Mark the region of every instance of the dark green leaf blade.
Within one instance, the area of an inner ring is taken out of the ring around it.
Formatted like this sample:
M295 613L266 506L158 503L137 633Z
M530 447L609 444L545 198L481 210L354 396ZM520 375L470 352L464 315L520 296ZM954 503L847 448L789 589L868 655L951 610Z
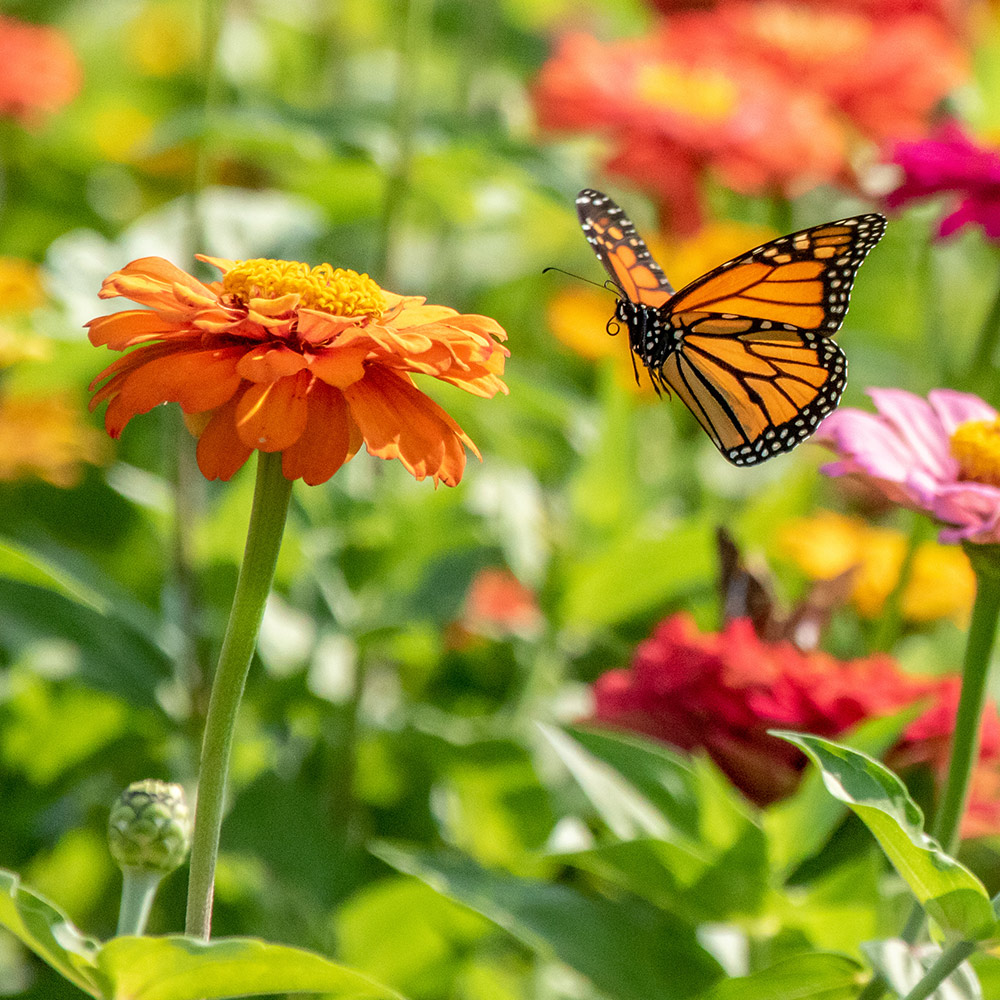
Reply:
M698 944L693 929L678 919L640 904L589 897L569 887L515 877L506 873L487 870L457 852L409 850L382 842L373 849L377 856L399 870L418 877L438 891L486 916L539 954L560 959L609 996L629 1000L680 1000L703 991L719 978L722 971L715 959Z

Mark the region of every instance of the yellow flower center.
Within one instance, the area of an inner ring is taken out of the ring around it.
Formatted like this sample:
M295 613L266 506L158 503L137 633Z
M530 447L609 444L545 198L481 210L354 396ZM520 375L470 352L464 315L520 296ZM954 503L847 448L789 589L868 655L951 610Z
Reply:
M1000 417L991 421L970 421L959 426L952 435L950 444L952 454L958 462L960 478L1000 487Z
M640 68L636 85L639 98L660 109L676 112L710 122L721 121L729 117L736 106L738 94L735 84L722 73L709 71L685 70L679 67L661 64L650 64Z
M366 274L361 274L349 269L334 268L326 263L311 268L305 263L266 259L238 261L223 277L223 288L245 303L254 298L276 299L289 294L297 294L300 298L300 307L313 309L338 316L379 316L385 311L386 303L380 287Z

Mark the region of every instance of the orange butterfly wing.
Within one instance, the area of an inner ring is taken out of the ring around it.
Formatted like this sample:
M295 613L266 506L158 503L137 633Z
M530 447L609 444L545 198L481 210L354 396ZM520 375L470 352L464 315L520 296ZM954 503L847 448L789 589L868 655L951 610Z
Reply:
M663 306L674 294L674 290L661 268L653 259L647 247L622 209L606 195L591 189L582 190L576 200L577 209L584 234L614 283L626 299L649 306Z
M788 450L812 434L824 416L836 407L846 383L847 357L829 337L842 325L857 269L885 232L885 218L873 213L816 226L769 242L717 267L670 296L668 282L621 209L605 196L587 189L576 199L584 231L606 269L626 297L618 312L629 321L633 348L658 386L679 395L725 457L738 465L754 464Z

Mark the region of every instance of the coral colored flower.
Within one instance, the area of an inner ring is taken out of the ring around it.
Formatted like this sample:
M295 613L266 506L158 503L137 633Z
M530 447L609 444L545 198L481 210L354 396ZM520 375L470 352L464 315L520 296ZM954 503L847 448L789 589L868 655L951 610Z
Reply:
M889 208L897 208L939 194L951 194L959 204L938 224L938 237L947 237L965 225L980 224L989 238L1000 239L1000 150L983 147L968 135L956 121L951 120L944 124L930 137L922 140L896 143L890 159L903 170L903 182L885 198Z
M827 475L856 477L882 493L889 501L927 513L947 526L940 533L941 542L965 541L994 544L1000 541L1000 422L994 409L977 396L944 389L931 390L927 400L899 389L873 389L868 391L878 411L876 415L852 408L841 408L823 421L814 439L832 448L841 458L822 469Z
M179 402L198 438L198 465L207 478L229 480L254 451L281 452L284 477L316 484L327 480L364 445L372 456L398 459L415 478L455 485L463 476L467 447L478 455L473 443L449 415L414 385L412 374L425 374L487 399L506 387L501 379L507 350L495 341L506 335L494 320L384 291L367 276L350 271L275 260L232 261L199 256L223 272L222 280L204 284L160 257L137 259L105 280L100 295L105 298L124 296L149 309L128 309L89 322L91 343L117 350L135 348L96 377L92 407L108 400L105 426L117 438L130 419L164 402Z
M848 570L853 570L851 600L864 618L878 618L886 600L897 584L907 549L907 538L899 531L873 527L864 520L827 511L812 516L793 520L781 529L779 539L780 548L810 579L825 580L836 577ZM975 576L963 549L928 541L920 544L915 551L900 602L900 610L905 621L928 622L948 618L961 624L967 622L975 595Z
M81 84L81 71L72 47L64 36L53 28L29 24L12 18L0 16L0 114L28 123L67 104L79 91Z
M845 150L840 126L829 118L824 103L807 90L792 91L768 68L719 58L691 47L666 28L644 38L606 44L586 35L568 35L560 41L552 58L543 66L535 88L535 102L541 127L552 130L595 131L609 139L608 172L630 179L652 193L661 205L665 227L680 233L694 232L701 223L699 179L709 167L733 188L749 193L778 189L791 192L835 178L844 161Z
M473 579L466 600L462 623L469 630L490 635L517 635L529 637L536 634L542 623L542 617L533 591L520 582L508 569L488 568L479 571Z
M832 116L842 116L844 124L861 135L879 140L924 134L930 116L942 98L969 77L969 59L964 47L939 19L917 13L870 12L858 7L804 3L787 0L730 0L709 13L694 13L673 19L671 28L679 44L713 52L716 60L736 61L776 73L784 82L786 93L811 92L824 102ZM775 145L784 145L784 135Z
M939 17L908 10L874 11L871 3L848 6L778 0L725 0L706 10L687 7L667 17L646 37L607 44L585 35L564 36L539 75L534 96L540 124L545 129L596 133L608 141L604 169L645 189L659 201L665 227L684 234L696 230L702 217L700 183L707 173L741 193L794 196L818 185L851 180L855 150L867 140L922 136L939 101L969 77L968 55L952 29Z
M15 481L28 478L39 478L57 487L68 488L78 484L85 464L100 464L106 456L105 440L97 430L86 423L83 413L71 401L60 395L36 397L22 396L0 399L0 481Z

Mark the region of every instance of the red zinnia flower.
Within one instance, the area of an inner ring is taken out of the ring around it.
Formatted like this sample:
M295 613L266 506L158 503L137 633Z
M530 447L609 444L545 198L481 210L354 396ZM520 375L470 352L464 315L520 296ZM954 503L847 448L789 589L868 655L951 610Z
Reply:
M789 642L767 643L757 637L749 620L736 618L719 634L700 634L687 614L677 614L662 622L651 638L639 646L631 668L605 673L594 685L595 719L652 736L686 750L704 749L749 799L764 806L793 792L805 765L805 757L791 745L768 734L768 728L791 728L833 738L863 719L892 713L935 690L936 682L903 676L889 657L882 655L843 663L820 651L801 652Z
M326 481L365 444L371 455L399 459L412 475L454 485L462 478L468 448L477 454L474 444L452 418L414 385L411 374L426 374L485 398L507 389L500 377L508 351L495 341L506 335L494 320L384 291L365 274L273 260L231 261L199 256L223 272L223 279L205 284L159 257L136 260L104 281L101 297L125 296L150 309L131 309L90 321L90 341L116 350L137 347L96 377L92 407L109 400L104 424L115 438L132 417L164 402L179 402L198 438L197 462L206 478L230 479L254 450L282 453L284 476L314 484Z
M845 662L818 651L802 652L789 642L765 642L756 635L749 619L734 619L720 633L700 634L689 616L681 612L661 622L651 638L639 646L630 668L610 671L594 682L595 721L646 734L687 751L703 750L751 801L765 806L795 791L806 763L806 757L788 743L767 734L771 728L795 729L833 738L864 720L891 714L920 701L929 701L928 709L905 729L898 745L890 754L890 763L897 767L927 765L940 781L946 774L959 693L959 678L907 677L886 654ZM984 708L981 749L963 834L968 837L1000 832L1000 805L991 797L1000 785L1000 716L991 702Z
M73 49L65 37L53 28L28 24L12 18L0 16L0 113L28 123L42 114L58 110L76 96L81 84L81 71Z

